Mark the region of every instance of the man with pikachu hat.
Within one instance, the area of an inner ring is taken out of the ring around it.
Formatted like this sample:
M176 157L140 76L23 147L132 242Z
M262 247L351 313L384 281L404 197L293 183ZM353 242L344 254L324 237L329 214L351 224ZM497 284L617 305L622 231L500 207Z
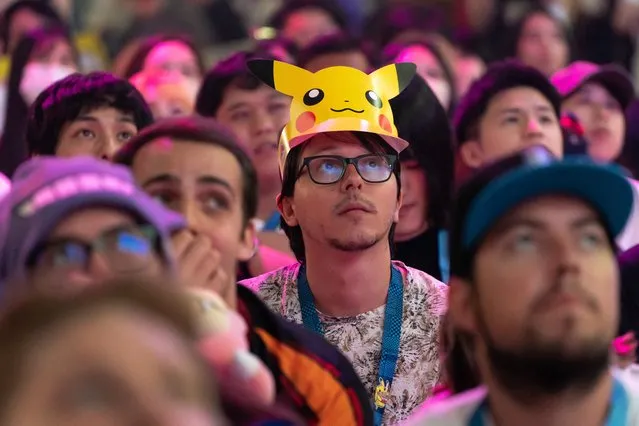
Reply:
M249 69L265 83L292 98L290 121L283 131L279 143L282 189L277 201L282 227L289 238L297 263L241 283L252 289L274 310L293 322L300 323L323 336L341 350L353 364L374 402L376 426L397 424L430 395L439 378L438 332L446 304L446 286L429 275L391 260L393 234L402 200L398 154L409 145L398 136L389 102L405 88L415 73L415 65L406 63L392 64L368 74L350 67L331 67L313 73L292 65L272 60L255 60L248 63Z

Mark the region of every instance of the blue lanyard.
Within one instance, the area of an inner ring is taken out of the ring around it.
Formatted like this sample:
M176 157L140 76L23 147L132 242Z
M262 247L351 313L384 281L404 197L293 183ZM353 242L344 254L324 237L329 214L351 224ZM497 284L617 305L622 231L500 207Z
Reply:
M441 281L447 285L450 277L450 265L448 249L448 232L445 230L440 230L438 233L438 253L439 265Z
M277 231L279 227L280 223L280 216L279 212L275 212L266 221L262 230L265 231Z
M626 391L621 383L615 378L613 384L613 388L610 401L610 407L605 426L626 426L629 407L629 399ZM469 426L484 426L485 424L484 419L488 411L488 404L486 398L475 411L469 422Z
M391 275L385 312L381 356L378 375L378 380L375 390L374 398L375 408L375 426L381 425L383 416L390 392L391 385L394 377L399 353L401 330L403 315L403 294L404 288L402 274L397 268L391 266ZM323 336L324 331L315 307L314 299L306 277L305 266L301 265L298 277L298 293L303 323L305 327Z

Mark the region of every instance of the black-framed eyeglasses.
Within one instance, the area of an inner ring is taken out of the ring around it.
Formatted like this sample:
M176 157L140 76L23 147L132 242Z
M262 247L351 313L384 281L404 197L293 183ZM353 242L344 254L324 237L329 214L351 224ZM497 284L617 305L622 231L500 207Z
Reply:
M91 242L87 242L72 238L61 238L48 241L38 246L29 258L28 263L29 268L36 274L44 274L52 272L88 271L93 253L100 253L104 258L113 272L123 274L132 273L146 269L157 256L159 247L159 236L156 230L150 225L132 225L107 230Z
M313 156L305 158L298 174L298 179L306 167L312 181L317 184L323 185L336 183L342 179L345 174L348 165L352 164L355 168L363 180L369 183L381 183L387 181L391 176L397 161L397 156L393 155L365 154L360 156L352 158L347 158L335 155L325 155Z

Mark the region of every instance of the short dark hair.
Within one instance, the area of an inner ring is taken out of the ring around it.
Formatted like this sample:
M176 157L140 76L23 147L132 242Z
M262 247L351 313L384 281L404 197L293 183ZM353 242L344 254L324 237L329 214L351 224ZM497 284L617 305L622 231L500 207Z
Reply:
M281 197L291 197L294 195L295 185L298 179L302 158L302 154L305 143L292 149L289 153L284 166ZM281 228L285 233L289 240L290 247L296 258L300 263L304 263L306 259L305 254L305 247L300 226L290 227L282 217L280 221ZM375 153L396 155L396 152L378 135L372 133L360 132L352 132L364 147ZM399 162L396 162L393 170L393 174L397 182L397 197L399 198L401 191L401 168ZM389 236L389 243L392 255L394 248L394 232L396 224L393 224L390 229Z
M84 75L77 73L73 74L51 85L38 96L30 108L27 126L26 138L29 151L31 155L54 155L58 145L60 133L64 125L74 120L84 111L105 107L112 107L122 112L132 114L136 127L140 130L153 122L152 112L143 97L137 89L127 81L105 72L95 72Z
M338 54L352 52L360 52L365 56L371 67L376 68L379 64L379 60L374 54L372 49L364 42L350 35L342 33L327 35L316 40L304 49L298 54L298 67L305 68L308 63L320 56L332 54Z
M346 16L342 8L333 0L292 0L284 3L284 5L269 19L269 26L279 30L283 29L291 15L301 10L315 8L320 9L327 13L340 28L345 29L347 26L347 21Z
M227 88L232 85L243 90L255 90L262 86L267 87L256 77L250 72L246 65L248 60L257 59L266 59L277 60L274 56L264 51L241 51L233 54L220 62L215 66L205 75L196 98L195 111L200 115L207 117L215 117L221 104L222 104Z
M492 99L498 94L504 91L522 86L537 89L550 102L557 117L559 119L562 99L556 89L544 75L534 68L523 64L515 60L507 60L492 64L483 76L473 83L464 97L459 101L453 121L455 127L457 143L462 144L474 137L471 133L477 129L479 122L486 111Z
M243 177L243 219L244 227L256 215L257 205L258 184L256 171L248 150L227 128L212 119L194 116L188 117L177 117L164 119L148 127L134 137L114 155L114 162L131 167L138 151L153 140L160 138L169 138L199 142L222 147L231 153L239 163Z
M162 35L157 35L151 36L143 40L137 48L130 62L126 68L123 76L128 79L142 70L146 59L150 52L161 43L170 42L178 42L188 47L195 55L200 73L204 75L205 69L202 57L198 48L189 36L183 35L160 34Z

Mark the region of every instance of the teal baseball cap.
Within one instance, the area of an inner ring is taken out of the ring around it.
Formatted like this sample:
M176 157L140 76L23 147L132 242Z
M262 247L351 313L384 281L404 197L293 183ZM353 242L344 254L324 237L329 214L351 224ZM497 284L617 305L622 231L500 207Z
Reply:
M473 253L487 234L499 220L503 216L523 202L545 195L564 195L581 199L590 205L598 212L607 231L613 237L617 237L623 230L632 211L634 199L633 189L622 168L612 164L603 164L595 162L586 156L577 156L560 159L543 146L533 146L482 168L459 189L454 203L450 245L451 253L451 273L455 274L455 269L464 269Z

